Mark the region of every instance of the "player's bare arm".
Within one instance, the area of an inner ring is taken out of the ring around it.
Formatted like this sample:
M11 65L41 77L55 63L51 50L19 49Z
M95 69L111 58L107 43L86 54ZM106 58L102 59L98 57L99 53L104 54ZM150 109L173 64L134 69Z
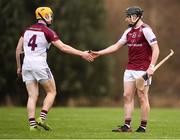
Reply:
M159 53L159 47L157 43L151 45L152 49L152 59L149 67L147 71L147 73L149 76L153 75L154 71L154 67L158 59Z
M19 41L16 48L16 56L17 70L17 74L18 76L21 75L21 69L20 56L21 52L22 54L23 48L23 38L22 36L19 40Z
M120 49L123 45L119 42L116 43L112 45L107 48L100 51L91 51L90 54L92 54L94 58L96 58L100 56L106 55L114 53Z
M61 40L56 40L58 41L53 41L52 44L62 51L62 52L75 55L80 56L84 59L90 62L94 61L93 57L91 56L92 55L87 52L89 51L83 51L85 52L76 49L68 45L63 43Z

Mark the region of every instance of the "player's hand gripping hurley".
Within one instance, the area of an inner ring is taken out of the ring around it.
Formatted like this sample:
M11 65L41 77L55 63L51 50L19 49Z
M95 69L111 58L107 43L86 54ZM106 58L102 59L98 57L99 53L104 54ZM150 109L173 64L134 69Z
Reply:
M137 89L142 90L140 91L144 90L144 84L147 79L148 81L148 77L149 78L147 73L144 74L144 75L139 78L136 79L136 85ZM154 71L155 71L165 62L174 54L174 52L171 48L170 52L171 51L169 55L167 56L162 60L154 67Z

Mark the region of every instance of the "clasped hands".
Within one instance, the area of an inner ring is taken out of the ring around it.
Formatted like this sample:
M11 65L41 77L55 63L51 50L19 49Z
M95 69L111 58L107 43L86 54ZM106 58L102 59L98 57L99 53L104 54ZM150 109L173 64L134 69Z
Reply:
M89 51L84 51L82 55L82 58L89 62L93 62L96 58L100 56L100 53L98 51L94 51L88 50Z

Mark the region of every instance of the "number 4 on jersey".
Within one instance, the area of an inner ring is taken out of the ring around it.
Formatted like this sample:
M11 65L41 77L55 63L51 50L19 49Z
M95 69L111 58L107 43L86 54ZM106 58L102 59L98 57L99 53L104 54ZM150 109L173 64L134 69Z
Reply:
M33 52L35 49L35 47L37 47L36 41L36 37L38 36L34 35L30 38L30 39L28 43L28 46L32 48L31 49Z

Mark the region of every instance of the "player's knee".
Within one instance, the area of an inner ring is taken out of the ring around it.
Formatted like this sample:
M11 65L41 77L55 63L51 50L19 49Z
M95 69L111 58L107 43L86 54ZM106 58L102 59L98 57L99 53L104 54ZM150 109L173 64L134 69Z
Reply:
M124 101L131 101L131 99L132 99L130 94L128 93L124 93L123 96Z
M38 95L33 94L29 94L29 97L27 97L31 100L37 101L38 97Z
M148 104L149 103L148 99L144 96L139 96L139 100L140 104Z
M50 95L56 96L57 93L56 90L52 90L48 92L46 93L48 94L52 94Z

